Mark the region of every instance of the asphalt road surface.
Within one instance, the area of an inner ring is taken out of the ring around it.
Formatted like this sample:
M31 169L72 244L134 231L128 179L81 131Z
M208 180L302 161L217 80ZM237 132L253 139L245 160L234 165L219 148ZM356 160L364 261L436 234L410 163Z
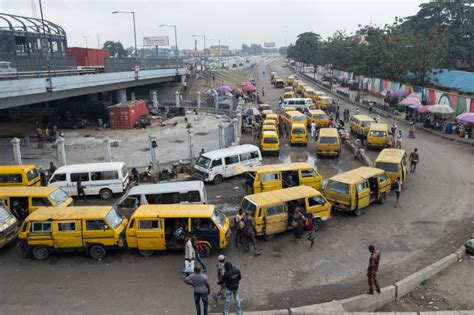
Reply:
M367 245L372 243L383 252L378 280L382 286L389 284L447 254L461 245L474 229L473 207L473 148L450 142L419 130L416 139L403 138L403 148L409 152L415 147L419 148L420 160L416 174L407 176L399 207L394 209L395 198L392 192L388 197L385 205L370 205L359 218L337 211L317 235L313 250L309 252L306 243L293 244L291 232L279 236L272 242L258 241L261 256L246 255L232 245L222 252L242 271L241 296L244 310L294 307L363 293L366 289ZM102 262L95 261L80 253L73 254L53 255L45 262L19 256L15 246L0 250L0 313L40 312L57 313L87 312L94 313L131 313L185 314L194 312L192 288L182 283L183 252L161 252L147 259L126 250L111 252ZM306 147L290 147L286 142L279 158L265 158L265 163L305 161L315 164L325 179L335 174L360 166L345 148L340 158L316 159L313 141ZM227 212L232 214L243 195L239 179L232 179L217 186L207 185L209 199ZM278 71L284 78L293 71L288 68L281 68L281 61L267 60L258 64L255 72L259 91L265 86L264 101L277 108L277 100L283 90L271 87L269 79L270 71ZM219 252L214 252L206 260L212 289L216 289L215 263ZM407 136L408 127L397 122ZM368 151L373 160L378 151ZM222 312L222 302L213 309ZM351 112L355 111L354 106L348 105Z

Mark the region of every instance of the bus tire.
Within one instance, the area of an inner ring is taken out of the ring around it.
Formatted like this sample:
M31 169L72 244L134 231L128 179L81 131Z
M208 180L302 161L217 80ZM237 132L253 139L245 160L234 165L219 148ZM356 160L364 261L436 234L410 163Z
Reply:
M363 212L363 210L361 209L357 209L353 211L353 214L356 216L361 216Z
M89 253L90 257L96 260L102 260L106 255L106 250L104 246L98 244L94 244L89 247Z
M49 256L49 250L44 246L34 246L32 249L32 255L35 259L40 260L44 260L48 258Z
M154 253L154 251L152 250L138 250L138 253L143 257L149 257L153 255Z
M100 190L99 195L101 199L107 200L112 198L113 194L111 190L107 188L105 188Z
M203 247L202 248L199 252L199 255L202 257L206 257L210 254L211 250L211 249L209 245L205 243L201 243L199 244Z
M379 203L381 204L385 204L386 198L386 194L387 193L383 192L380 197L379 199Z
M216 185L222 183L223 179L224 178L220 175L216 175L213 180L213 183Z

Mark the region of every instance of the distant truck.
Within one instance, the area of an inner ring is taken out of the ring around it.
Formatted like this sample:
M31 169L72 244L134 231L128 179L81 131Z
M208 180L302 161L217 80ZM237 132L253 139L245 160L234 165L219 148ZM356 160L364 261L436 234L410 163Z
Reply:
M72 47L68 47L66 51L66 55L71 57L75 57L78 68L104 68L105 59L109 57L110 53L108 49L96 49L92 48Z

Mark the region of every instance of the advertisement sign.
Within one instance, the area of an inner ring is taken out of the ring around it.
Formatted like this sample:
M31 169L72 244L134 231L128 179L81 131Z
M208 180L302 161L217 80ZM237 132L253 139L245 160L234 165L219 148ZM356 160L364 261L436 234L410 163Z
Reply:
M144 37L143 40L143 45L146 46L169 46L169 40L168 36L155 36L151 37Z
M264 47L267 48L275 48L276 45L275 42L264 42Z

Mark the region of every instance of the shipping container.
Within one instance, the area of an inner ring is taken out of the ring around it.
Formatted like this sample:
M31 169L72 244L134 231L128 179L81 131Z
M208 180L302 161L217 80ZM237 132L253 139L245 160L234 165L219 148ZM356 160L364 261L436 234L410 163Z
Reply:
M104 67L104 60L110 56L109 50L105 49L82 48L80 47L68 47L66 51L66 55L71 57L75 57L77 62L77 67Z
M115 105L108 107L109 115L110 127L113 129L129 129L134 128L135 124L139 121L140 117L147 114L147 110L146 101L128 101L128 102Z

